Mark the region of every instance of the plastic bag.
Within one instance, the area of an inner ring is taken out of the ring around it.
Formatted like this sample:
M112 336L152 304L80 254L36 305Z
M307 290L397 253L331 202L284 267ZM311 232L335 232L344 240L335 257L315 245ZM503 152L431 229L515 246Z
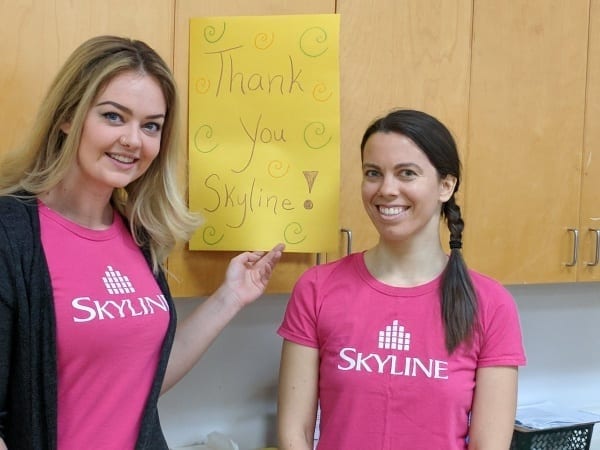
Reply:
M239 450L238 445L231 439L225 435L221 433L217 432L211 432L207 437L206 445L209 450Z

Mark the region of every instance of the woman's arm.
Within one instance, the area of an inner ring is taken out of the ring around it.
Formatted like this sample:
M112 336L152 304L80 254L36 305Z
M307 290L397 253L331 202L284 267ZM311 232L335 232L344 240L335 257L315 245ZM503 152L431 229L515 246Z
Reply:
M477 369L476 380L469 435L469 450L509 450L513 431L517 401L517 393L518 371L517 367L501 366L497 367L488 367Z
M279 450L313 450L313 445L318 400L319 356L318 349L299 345L284 339L282 350L279 378L278 419Z
M227 270L224 283L206 300L178 325L163 384L161 394L165 392L177 383L196 363L223 329L242 308L262 295L270 279L273 269L281 257L284 246L280 243L269 252L245 252L232 259Z

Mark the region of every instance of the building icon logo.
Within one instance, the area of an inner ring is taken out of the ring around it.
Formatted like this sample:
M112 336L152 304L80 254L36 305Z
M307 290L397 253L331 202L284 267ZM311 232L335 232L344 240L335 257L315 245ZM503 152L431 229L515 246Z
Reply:
M405 331L404 326L398 324L398 320L394 320L392 324L385 326L384 330L379 331L378 344L378 348L382 349L386 349L406 351L410 349L410 344L411 334Z
M120 271L116 270L111 266L107 266L107 270L105 271L105 275L102 279L107 290L109 294L125 294L134 293L135 289L127 276L121 274Z

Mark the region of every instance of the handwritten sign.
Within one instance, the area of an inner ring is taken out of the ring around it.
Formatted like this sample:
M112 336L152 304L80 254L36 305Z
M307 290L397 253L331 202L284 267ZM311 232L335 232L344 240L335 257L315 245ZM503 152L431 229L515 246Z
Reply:
M339 236L339 16L334 14L316 15L193 18L190 23L189 107L189 199L191 209L200 213L206 220L190 240L190 250L241 250L268 249L278 242L284 242L289 252L319 252L336 249Z

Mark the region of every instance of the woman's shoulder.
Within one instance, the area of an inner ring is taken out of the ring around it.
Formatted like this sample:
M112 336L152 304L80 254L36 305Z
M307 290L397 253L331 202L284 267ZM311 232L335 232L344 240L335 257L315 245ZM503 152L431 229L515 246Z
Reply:
M508 289L499 281L485 274L473 270L469 270L469 273L480 304L486 306L508 304L512 306L515 302L514 298Z
M362 258L362 254L358 253L353 254L347 255L336 260L314 265L305 271L300 278L305 281L312 280L323 282L331 277L347 275L349 270L354 270L358 261L356 260Z
M28 196L24 194L16 194L14 195L0 195L0 219L7 219L10 214L12 219L25 218L30 216L37 211L37 202L35 197Z
M0 195L0 225L9 233L18 233L30 230L37 217L37 201L35 197L30 197L7 195Z

